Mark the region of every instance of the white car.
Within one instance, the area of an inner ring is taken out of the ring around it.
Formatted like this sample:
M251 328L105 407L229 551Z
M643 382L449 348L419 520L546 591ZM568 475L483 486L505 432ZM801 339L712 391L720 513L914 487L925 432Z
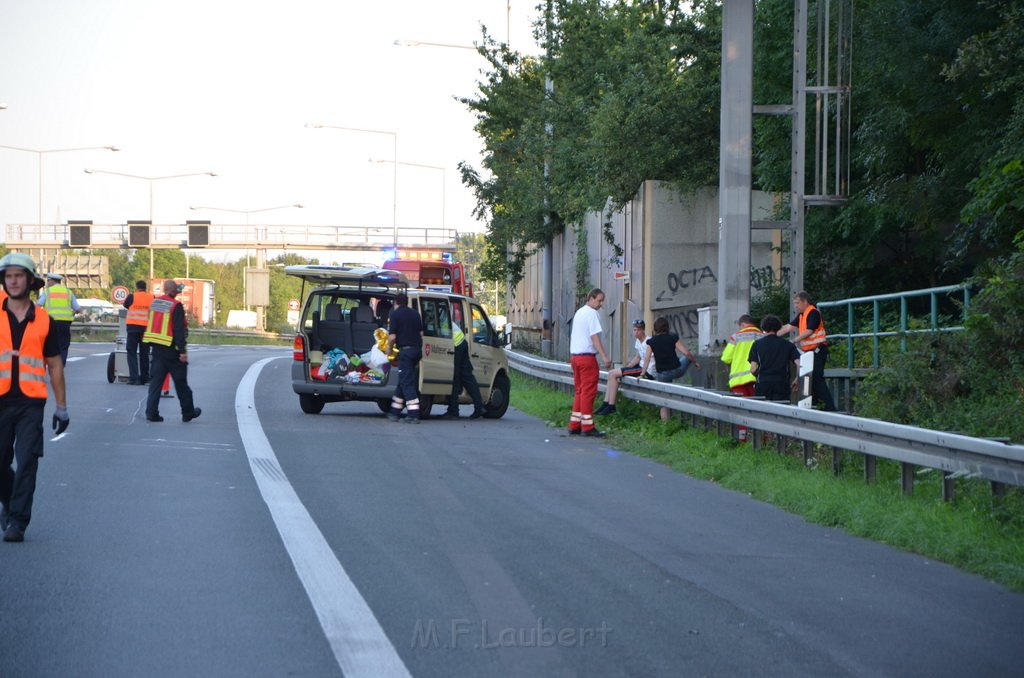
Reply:
M502 338L495 330L481 304L474 299L449 292L410 288L404 275L397 271L368 267L324 266L286 266L285 272L302 280L313 287L306 296L294 340L292 384L304 413L315 414L321 412L326 403L354 400L376 402L382 412L388 412L398 376L380 350L381 332L386 339L387 315L397 294L404 292L408 295L410 307L418 311L423 322L423 355L419 371L420 413L427 418L434 404L447 404L450 397L454 367L454 346L451 324L454 306L460 305L462 317L470 320L464 330L470 345L470 356L485 405L485 418L501 418L508 409L510 389L509 369ZM472 402L464 390L459 403Z

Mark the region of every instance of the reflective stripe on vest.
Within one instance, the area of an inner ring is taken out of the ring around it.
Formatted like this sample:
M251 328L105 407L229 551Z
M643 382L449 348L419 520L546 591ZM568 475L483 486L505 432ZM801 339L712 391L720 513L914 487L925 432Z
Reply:
M453 345L458 346L462 344L465 340L465 335L458 323L454 322L452 323L453 339Z
M74 318L74 312L71 304L70 291L63 285L56 284L47 288L44 306L51 319L59 321L72 322Z
M823 317L819 310L819 325L811 334L800 341L800 349L805 352L810 351L822 344L826 342L826 332ZM809 305L799 317L798 333L802 333L807 330L806 321L807 317L811 311L818 309L813 305Z
M171 326L171 319L174 308L178 303L171 297L163 295L152 300L148 321L147 328L142 341L170 347L173 343L173 330Z
M14 358L18 359L19 388L24 396L46 400L47 396L46 363L43 353L45 340L49 332L50 318L44 309L36 308L34 320L26 324L20 347L14 349L10 328L10 324L6 318L0 319L0 396L11 391Z
M723 360L727 352L730 358L729 362L731 370L728 384L730 388L749 383L755 382L756 378L750 371L749 354L754 342L766 335L758 328L752 327L743 328L729 338L726 350L723 354Z
M133 292L133 302L128 311L126 318L126 323L132 325L147 326L149 318L149 309L154 298L152 294L142 291Z

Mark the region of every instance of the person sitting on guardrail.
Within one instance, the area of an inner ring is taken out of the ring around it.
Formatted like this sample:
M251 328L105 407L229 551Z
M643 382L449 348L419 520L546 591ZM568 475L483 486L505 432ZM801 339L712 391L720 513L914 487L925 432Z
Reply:
M641 366L646 350L646 340L645 323L643 319L633 320L632 326L634 337L635 354L623 367L614 369L608 372L607 379L607 387L603 405L594 414L602 416L613 414L617 411L615 406L620 379L625 376L655 378L655 365L649 365L646 373Z
M766 334L751 345L749 357L750 370L756 379L754 395L768 400L789 402L791 390L790 363L799 364L800 354L795 345L777 334L782 327L782 321L776 316L768 314L761 321L761 328Z
M643 366L643 371L647 371L653 359L656 370L656 380L663 383L668 383L683 376L691 364L700 369L696 358L683 343L677 334L671 333L668 321L664 317L660 317L654 321L654 335L647 340L647 346ZM660 411L661 420L666 421L670 418L670 409L663 406ZM676 352L684 354L681 361Z

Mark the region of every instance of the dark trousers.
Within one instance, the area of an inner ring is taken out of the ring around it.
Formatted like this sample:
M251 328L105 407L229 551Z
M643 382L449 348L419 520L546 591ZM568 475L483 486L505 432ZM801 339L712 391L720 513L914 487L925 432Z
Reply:
M819 346L814 351L814 357L811 383L812 399L812 405L822 404L825 411L836 411L836 407L833 400L832 395L825 379L824 374L825 365L828 358L828 348L825 346Z
M45 401L40 400L38 404L32 403L9 406L0 406L0 502L7 508L11 522L23 531L30 522L37 475L38 460L43 454L43 435L42 426ZM12 462L17 459L17 470L12 469Z
M404 407L408 407L410 416L419 417L418 367L422 354L422 348L413 346L400 347L397 360L398 378L398 383L392 399L392 411L401 412Z
M51 320L51 330L56 336L62 360L62 364L66 365L71 341L71 321L63 321Z
M181 362L177 350L157 345L152 346L151 370L146 409L146 416L150 418L159 416L159 403L162 385L167 373L171 376L180 405L182 416L191 416L194 412L193 394L187 382L187 363Z
M771 401L777 401L789 403L791 390L790 382L785 379L780 380L759 380L756 384L754 392L755 396L759 396Z
M127 360L129 369L129 381L144 383L149 380L150 366L150 345L142 342L142 338L145 332L145 327L138 325L128 325L126 341Z
M464 341L455 347L452 389L447 411L452 414L458 414L460 396L464 387L473 402L475 411L482 411L484 406L479 386L474 374L469 352L469 341Z

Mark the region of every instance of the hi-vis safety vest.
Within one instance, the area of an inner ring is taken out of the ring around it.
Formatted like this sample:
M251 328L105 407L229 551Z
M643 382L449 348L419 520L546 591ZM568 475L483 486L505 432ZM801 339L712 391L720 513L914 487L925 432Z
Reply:
M74 312L71 303L70 292L67 287L59 284L54 284L47 288L45 292L46 296L44 306L51 319L59 321L72 322L74 318Z
M147 326L149 318L149 310L154 298L153 294L143 291L137 291L133 293L133 302L128 311L126 318L126 323L132 325Z
M730 371L728 384L730 388L756 381L756 377L750 371L749 353L754 342L766 335L757 326L749 326L741 329L736 333L730 336L721 357L722 362L730 365Z
M173 330L171 325L172 311L180 303L165 294L161 296L154 298L150 306L147 329L143 336L144 342L170 347L174 343Z
M50 326L50 317L44 309L38 307L34 310L35 316L33 321L26 324L20 347L14 348L9 323L6 318L0 318L0 396L11 391L14 359L18 359L19 388L24 396L46 400L48 395L46 377L46 363L43 353L44 345Z
M458 346L462 344L465 340L465 335L457 322L452 322L453 340L453 346Z
M800 349L805 352L812 351L820 345L825 343L826 339L826 331L823 318L819 310L819 325L811 334L800 341ZM807 317L811 311L818 309L813 305L809 305L799 317L798 333L802 333L808 329L806 325Z

